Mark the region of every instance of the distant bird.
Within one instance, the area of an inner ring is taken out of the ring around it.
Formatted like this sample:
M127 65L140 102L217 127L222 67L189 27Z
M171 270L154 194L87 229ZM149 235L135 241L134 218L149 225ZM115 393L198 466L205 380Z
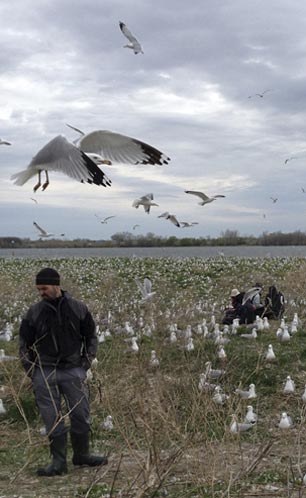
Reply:
M108 415L104 420L102 424L103 429L110 431L114 429L113 420L111 415Z
M210 361L207 361L205 364L206 369L205 373L207 378L213 379L217 379L224 375L226 372L225 370L219 369L212 369L212 365Z
M133 224L133 230L134 230L139 227L141 226L139 224L135 224L134 226Z
M257 396L255 390L255 386L253 383L249 385L249 390L246 390L236 389L234 392L239 395L242 399L255 399Z
M232 421L230 425L230 432L233 434L239 434L240 432L244 432L249 430L253 428L256 424L255 422L250 423L244 422L239 422L237 421L237 417L234 413L232 416L231 414L232 420Z
M135 199L132 205L132 207L134 207L138 209L141 204L144 208L144 210L148 215L150 212L151 205L152 206L157 206L159 205L153 202L152 202L154 197L152 193L149 193L137 199Z
M115 216L110 216L103 218L105 219L100 219L100 218L96 213L95 216L99 219L101 224L107 224L107 220L111 219L112 218L117 217Z
M0 415L2 415L6 413L6 410L3 404L3 400L1 398L0 400Z
M7 146L13 145L11 143L5 140L1 139L0 140L0 145L9 145Z
M135 281L139 290L140 290L142 297L142 302L148 301L150 299L156 294L156 290L152 292L152 283L150 279L151 278L145 277L143 283L143 284L139 281L138 277L135 277Z
M34 203L38 204L38 201L34 198L30 198Z
M305 193L306 193L306 191L302 186L301 188L302 192Z
M124 23L120 21L119 24L120 29L124 36L128 39L130 43L124 46L124 48L129 48L133 50L135 55L139 53L144 53L142 49L141 45L139 42L127 27Z
M93 154L102 161L108 164L114 162L126 164L146 164L159 165L168 164L170 158L157 149L146 143L134 138L107 130L96 130L86 134L79 129L66 123L67 126L81 134L81 138L79 138L74 142L81 151L87 154Z
M200 223L196 222L188 222L180 221L180 224L182 228L191 227Z
M11 180L14 180L15 184L20 186L25 184L33 176L38 175L38 183L33 187L34 193L41 185L41 173L45 170L46 180L41 189L45 190L49 184L49 171L56 171L61 172L80 182L105 186L110 186L111 182L103 172L91 158L86 154L71 143L64 137L59 135L46 144L33 158L26 169L11 176Z
M278 198L270 197L270 198L274 204L275 203L278 201Z
M288 374L284 387L283 392L287 394L294 393L295 391L295 384L294 382Z
M287 429L293 426L293 422L291 417L286 414L288 413L284 412L283 412L281 416L280 423L279 421L278 427L282 429Z
M216 404L223 405L229 398L230 397L226 394L224 392L223 394L220 386L216 386L213 394L212 399Z
M306 385L305 383L304 391L301 398L304 404L305 402L306 404Z
M268 351L266 352L265 359L268 361L274 361L276 358L276 356L274 352L272 344L269 344L268 347Z
M198 204L202 206L208 203L210 203L214 201L218 198L225 198L225 196L223 195L215 195L211 197L209 197L205 194L201 192L197 191L185 191L185 193L195 195L201 198L201 202Z
M40 239L41 238L47 238L54 235L54 233L49 233L41 227L34 221L33 224L37 229L39 232Z
M263 98L266 93L272 90L268 89L266 90L265 90L261 93L257 93L253 95L251 95L247 98L251 98L257 96L261 98Z
M180 227L180 224L177 219L175 215L169 213L169 212L165 212L158 216L158 218L165 218L167 220L171 221L175 226Z
M155 350L151 350L150 365L153 367L158 367L160 363Z
M253 411L253 407L250 405L248 405L247 408L247 412L245 416L244 422L249 423L256 423L257 421L257 414Z

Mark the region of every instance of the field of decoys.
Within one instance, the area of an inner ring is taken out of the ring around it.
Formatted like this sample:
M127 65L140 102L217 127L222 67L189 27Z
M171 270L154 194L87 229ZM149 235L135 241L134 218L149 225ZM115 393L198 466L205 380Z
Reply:
M109 465L98 470L70 469L68 475L47 481L36 479L35 470L38 462L49 454L47 438L35 404L31 388L18 360L18 330L21 317L30 304L38 299L33 275L49 261L28 259L0 259L0 409L1 425L0 476L5 496L41 497L47 484L50 497L56 496L60 487L62 497L145 497L162 496L177 497L306 496L303 480L306 471L305 382L306 343L305 339L306 261L302 258L255 258L245 259L217 257L209 259L195 258L122 258L54 259L51 264L62 275L62 287L87 303L95 318L99 344L97 361L88 374L95 450L109 454ZM232 288L246 289L260 279L265 291L272 282L285 294L285 313L280 320L257 319L250 326L222 325L222 317Z

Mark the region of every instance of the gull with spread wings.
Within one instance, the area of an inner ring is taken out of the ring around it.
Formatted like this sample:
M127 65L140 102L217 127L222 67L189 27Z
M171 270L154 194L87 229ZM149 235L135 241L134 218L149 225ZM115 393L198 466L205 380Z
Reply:
M150 194L146 194L146 195L134 200L132 207L139 208L140 205L143 205L145 212L149 215L151 206L157 206L159 205L153 202L152 202L154 197L152 193L148 193Z
M197 191L185 191L185 193L190 194L197 196L201 199L201 202L198 204L202 206L208 203L210 203L214 201L218 198L225 198L225 196L223 195L215 195L211 197L209 197L205 194L201 192Z
M128 39L130 43L124 46L124 48L129 48L133 50L135 55L139 53L144 53L142 49L141 45L134 35L131 32L124 23L120 21L119 24L120 29L124 36Z
M158 218L164 218L174 224L175 226L180 227L180 224L177 219L175 215L169 213L169 212L165 212L158 216Z
M67 126L81 134L81 137L74 141L74 144L83 152L89 155L95 154L96 157L108 164L114 162L126 164L146 164L159 165L168 164L170 158L157 149L146 143L134 138L114 132L106 130L96 130L86 134L79 129L66 123Z
M41 227L34 221L33 224L37 229L39 233L39 237L42 238L47 238L54 235L54 233L49 233L44 229Z
M49 184L49 171L54 171L61 172L74 179L83 183L87 182L91 184L106 186L110 186L111 182L101 169L97 166L98 162L91 159L87 154L71 143L64 137L59 135L46 144L32 159L27 168L11 176L11 180L17 185L22 186L30 179L38 174L38 183L33 187L34 193L41 185L41 172L45 171L46 178L45 182L42 186L42 190L45 190Z
M114 215L112 216L104 217L106 218L102 219L96 214L94 215L99 219L101 224L107 224L107 221L110 219L115 217Z

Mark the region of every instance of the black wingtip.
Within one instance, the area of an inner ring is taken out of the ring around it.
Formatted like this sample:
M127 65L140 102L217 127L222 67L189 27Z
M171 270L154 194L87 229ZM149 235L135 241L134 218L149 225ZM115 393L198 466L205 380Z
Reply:
M111 180L107 177L103 171L99 169L95 162L90 159L85 153L81 151L82 157L86 164L86 168L87 168L89 174L89 178L87 180L88 183L106 187L107 186L111 186Z

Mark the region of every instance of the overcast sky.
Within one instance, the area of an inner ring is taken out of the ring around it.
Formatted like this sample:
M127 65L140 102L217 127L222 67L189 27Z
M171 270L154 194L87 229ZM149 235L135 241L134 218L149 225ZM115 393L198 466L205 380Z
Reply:
M38 237L33 221L56 235L64 232L67 238L109 239L116 232L128 231L136 235L152 232L164 236L216 236L228 229L247 235L280 230L284 232L306 229L306 4L300 0L194 0L190 2L176 0L2 0L0 4L1 31L0 74L0 137L13 145L0 145L0 236ZM71 124L87 132L100 129L115 131L149 143L171 157L169 164L161 166L113 164L102 168L112 181L112 186L106 188L77 182L61 173L51 172L49 188L34 194L35 176L20 188L10 180L11 175L26 168L34 155L50 140L60 134L73 142L78 135L65 124ZM123 46L127 41L119 29L119 21L123 21L142 44L144 54L136 54ZM148 216L140 205L138 210L132 207L133 200L151 192L157 205ZM222 194L227 196L201 207L197 197L186 194L183 190L199 190L209 195ZM199 222L191 228L178 228L158 215L165 211L175 214L179 221ZM101 224L95 214L101 217L114 216L107 224Z

